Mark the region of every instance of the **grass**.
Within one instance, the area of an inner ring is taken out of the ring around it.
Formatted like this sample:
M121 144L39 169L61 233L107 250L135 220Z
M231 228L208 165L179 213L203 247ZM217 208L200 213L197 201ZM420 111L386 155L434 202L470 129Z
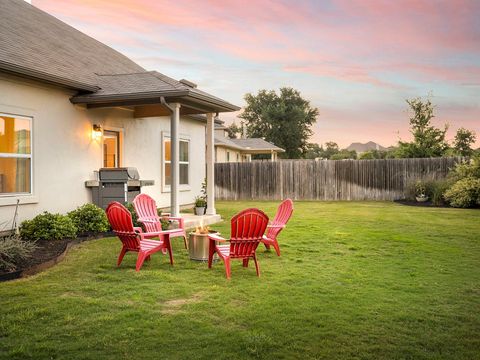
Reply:
M175 267L170 267L166 256L155 254L139 273L134 272L135 255L127 255L121 268L114 267L121 243L114 238L91 241L74 249L60 265L30 278L0 284L0 359L209 359L213 358L226 359L473 359L480 357L480 210L418 208L379 202L350 203L296 202L294 216L280 237L282 257L258 248L262 277L256 278L253 264L245 270L239 261L233 263L231 281L226 281L222 263L216 263L211 271L205 264L190 261L179 240L174 240ZM273 216L277 204L270 202L222 202L216 207L226 220L244 207L257 206ZM228 237L228 221L214 227Z

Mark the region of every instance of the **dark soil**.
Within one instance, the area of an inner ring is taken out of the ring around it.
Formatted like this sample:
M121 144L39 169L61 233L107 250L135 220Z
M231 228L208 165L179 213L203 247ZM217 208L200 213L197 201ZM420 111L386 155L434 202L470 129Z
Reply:
M65 251L69 243L80 243L84 241L105 237L114 236L112 231L107 233L95 234L84 234L74 239L48 240L37 241L36 243L37 247L32 254L32 256L28 259L19 264L14 272L17 272L31 268L49 261L55 259ZM0 276L6 274L11 273L0 270Z

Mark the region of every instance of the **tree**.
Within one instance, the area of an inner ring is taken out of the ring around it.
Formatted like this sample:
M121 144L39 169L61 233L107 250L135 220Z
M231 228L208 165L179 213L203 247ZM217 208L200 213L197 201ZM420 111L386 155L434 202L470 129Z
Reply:
M354 150L348 151L350 150L344 149L343 149L335 154L334 154L329 158L332 160L336 160L353 159L357 159L357 152Z
M437 128L430 123L434 116L433 112L434 107L430 100L423 101L421 98L413 98L415 99L406 100L413 114L410 120L411 132L413 136L413 142L405 142L399 141L399 146L397 151L398 157L409 158L439 157L443 156L449 147L445 137L448 127L446 124L444 130Z
M474 151L471 146L475 143L476 137L475 132L470 130L463 128L458 129L454 141L454 150L456 154L463 156L469 156L473 155Z
M359 157L359 159L385 159L387 156L387 151L385 151L373 149L362 153L361 154Z
M306 150L304 154L304 158L307 159L311 159L322 158L324 153L324 149L316 143L308 143L306 146Z
M246 94L244 98L247 104L242 113L238 116L246 121L247 135L249 137L264 138L268 141L286 150L282 157L291 158L299 158L307 151L307 142L312 133L311 127L316 121L318 114L318 109L311 107L310 102L302 98L299 91L288 87L280 88L279 96L275 91L260 90L257 95Z
M234 139L238 137L240 135L241 137L242 133L242 127L237 125L234 121L233 123L226 127L226 129L229 138Z
M340 150L338 144L332 141L330 141L325 143L325 149L323 153L323 158L328 159L329 159L334 155L340 152Z

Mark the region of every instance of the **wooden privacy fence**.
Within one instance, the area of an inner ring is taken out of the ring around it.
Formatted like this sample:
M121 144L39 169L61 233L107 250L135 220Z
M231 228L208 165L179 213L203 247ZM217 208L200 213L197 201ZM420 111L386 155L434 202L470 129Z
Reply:
M278 200L289 198L296 200L393 200L405 198L405 194L408 184L417 179L440 179L445 177L449 171L461 158L448 158L391 159L373 160L341 160L337 161L327 160L282 160L274 162L268 161L255 161L247 163L215 163L215 194L217 200Z

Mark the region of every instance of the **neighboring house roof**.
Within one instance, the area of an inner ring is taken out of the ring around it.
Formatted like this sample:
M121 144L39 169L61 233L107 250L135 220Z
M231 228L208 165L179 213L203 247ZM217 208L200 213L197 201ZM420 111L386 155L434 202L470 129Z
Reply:
M223 100L195 88L194 84L184 81L180 82L155 71L148 71L117 51L79 31L22 0L0 0L0 70L21 75L91 93L73 97L71 102L88 104L125 99L139 99L163 96L188 98L189 100L217 106L223 111L234 111L240 108Z
M247 150L252 151L250 150L257 151L264 151L273 150L279 152L285 152L285 150L261 138L247 138L245 139L231 139L231 141Z
M215 136L214 139L214 145L217 146L222 146L237 150L241 151L245 149L239 145L235 144L231 139L221 136Z
M285 152L285 150L261 138L234 139L224 138L226 137L215 136L215 146L223 146L228 147L246 152L267 151Z
M370 141L366 143L365 144L357 142L350 144L346 149L350 151L354 150L359 153L364 152L371 150L386 150L386 148L372 141Z

